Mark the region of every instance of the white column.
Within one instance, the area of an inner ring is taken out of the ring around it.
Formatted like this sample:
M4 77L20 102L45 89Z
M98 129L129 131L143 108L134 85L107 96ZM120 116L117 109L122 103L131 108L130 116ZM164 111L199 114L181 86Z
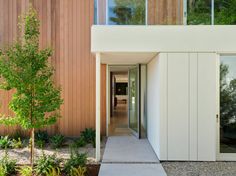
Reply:
M100 92L101 94L100 89L100 73L101 75L100 71L101 67L100 58L101 60L100 55L100 53L96 53L96 160L99 161L100 161Z

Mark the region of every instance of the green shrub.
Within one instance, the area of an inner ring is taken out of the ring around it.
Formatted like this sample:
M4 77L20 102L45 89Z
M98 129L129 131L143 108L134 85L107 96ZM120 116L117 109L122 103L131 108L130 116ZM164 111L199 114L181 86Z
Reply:
M85 176L86 172L87 172L87 168L85 167L78 166L80 167L76 168L72 168L70 172L70 176Z
M10 175L14 174L16 170L15 171L16 164L16 160L14 160L10 159L7 152L6 152L2 159L0 161L0 167L2 171L2 173L6 175Z
M71 172L72 168L85 167L87 159L87 154L81 154L76 151L77 152L73 151L72 150L70 157L65 164L64 168L65 172L69 175Z
M82 135L80 138L74 141L74 146L78 148L80 147L84 147L86 145L86 141L84 137Z
M53 148L59 148L63 146L64 140L65 139L63 135L59 134L55 135L50 139L51 144Z
M86 128L85 130L81 132L81 137L83 137L87 143L94 143L96 135L96 131L94 129L90 128Z
M44 148L45 146L45 141L43 140L36 140L35 143L36 146L40 148Z
M0 166L0 176L6 176L5 168L2 166Z
M1 149L5 149L10 148L12 143L11 139L7 136L1 136L0 141L0 147Z
M17 139L13 139L11 142L11 147L15 149L22 148L23 146L22 142L20 138L19 137L17 141Z
M40 148L44 148L46 144L46 142L47 144L49 140L49 136L47 132L48 131L40 131L40 130L36 132L35 135L35 142L36 146Z
M46 175L48 171L52 168L56 168L59 167L61 161L62 160L58 158L57 159L56 154L50 155L45 155L44 151L42 155L36 162L35 171L37 175Z
M35 138L36 142L38 140L45 141L43 142L48 143L49 139L49 135L48 135L47 131L40 131L40 130L35 133Z
M22 166L24 167L19 167L17 170L20 175L21 176L32 176L33 175L33 171L32 167L28 166Z

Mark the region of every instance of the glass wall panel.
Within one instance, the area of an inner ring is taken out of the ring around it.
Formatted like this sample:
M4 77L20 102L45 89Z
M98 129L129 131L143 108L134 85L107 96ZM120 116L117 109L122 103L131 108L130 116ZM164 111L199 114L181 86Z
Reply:
M222 56L221 58L220 71L220 153L236 153L236 56Z
M145 25L146 13L146 0L108 0L108 24L111 25Z
M215 9L214 7L215 14L214 18L215 24L224 25L235 25L236 23L236 0L215 0Z
M97 0L94 0L94 24L97 24L97 15L98 17L97 12Z
M192 25L197 25L201 24L203 25L207 25L211 24L211 0L188 0L187 3L187 24Z

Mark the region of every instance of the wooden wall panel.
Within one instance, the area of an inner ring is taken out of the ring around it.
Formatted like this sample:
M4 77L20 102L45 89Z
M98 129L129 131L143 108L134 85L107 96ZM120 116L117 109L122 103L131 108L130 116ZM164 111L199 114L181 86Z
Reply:
M148 0L148 24L151 25L163 25L161 24L168 25L183 24L183 1L181 0Z
M54 52L53 56L50 60L56 71L54 78L56 84L62 88L62 98L64 99L64 103L61 107L61 114L62 116L56 125L47 128L50 134L59 132L67 136L78 136L83 129L91 127L95 129L95 58L90 51L90 40L91 38L90 29L94 19L94 0L88 0L84 1L72 0L68 1L62 0L33 0L33 5L37 11L41 22L40 29L40 48L52 47ZM4 45L11 44L14 39L21 34L17 30L17 16L28 9L29 5L29 0L0 0L0 48ZM104 135L106 120L106 112L105 107L106 103L105 92L106 79L105 75L106 71L106 67L102 65L101 73L102 87L101 91L102 97L101 101L102 105L101 115L102 119L102 127L101 129ZM8 103L11 97L11 92L6 92L0 91L0 104L1 102L0 113L9 114ZM14 128L0 127L0 135L9 133L15 130Z
M101 132L102 134L106 134L106 64L102 64L101 67Z

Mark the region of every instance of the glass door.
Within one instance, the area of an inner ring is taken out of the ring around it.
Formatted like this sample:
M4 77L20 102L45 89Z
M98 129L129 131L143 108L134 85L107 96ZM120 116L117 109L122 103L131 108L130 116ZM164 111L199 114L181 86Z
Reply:
M219 151L222 159L226 158L236 160L236 56L221 56L220 59L220 87L219 91L220 95L220 111L219 115L220 119L219 132Z
M129 113L129 127L132 131L135 136L139 138L140 138L140 121L139 104L139 83L139 66L136 66L129 69Z

